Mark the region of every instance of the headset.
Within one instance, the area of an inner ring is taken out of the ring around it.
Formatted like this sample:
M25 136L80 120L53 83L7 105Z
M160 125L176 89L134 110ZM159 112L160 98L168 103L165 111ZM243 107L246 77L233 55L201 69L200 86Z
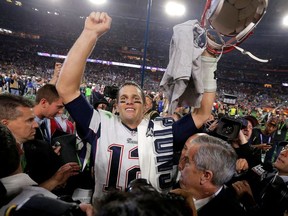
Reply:
M201 19L201 26L207 30L207 47L208 51L212 53L217 55L230 52L236 48L238 50L244 54L246 54L255 59L259 61L267 62L269 60L263 60L258 58L254 56L249 52L247 52L238 46L252 34L254 29L259 23L263 17L266 12L268 5L268 0L207 0L204 9Z

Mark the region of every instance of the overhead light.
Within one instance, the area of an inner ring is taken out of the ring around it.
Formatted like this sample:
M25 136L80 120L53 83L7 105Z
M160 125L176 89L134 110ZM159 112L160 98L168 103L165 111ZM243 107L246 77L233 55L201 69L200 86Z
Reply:
M91 3L99 5L104 4L105 4L107 0L90 0Z
M283 19L283 25L286 27L288 27L288 15L286 15Z
M168 2L165 7L166 12L168 15L175 16L181 16L185 14L186 9L184 5L180 3L176 2Z

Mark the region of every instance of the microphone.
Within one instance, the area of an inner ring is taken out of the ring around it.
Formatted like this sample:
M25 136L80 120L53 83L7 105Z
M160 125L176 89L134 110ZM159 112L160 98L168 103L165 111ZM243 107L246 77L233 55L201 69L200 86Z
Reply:
M262 181L266 178L268 173L264 168L262 164L259 164L259 165L252 167L251 170L252 170L254 174L256 174L259 180Z

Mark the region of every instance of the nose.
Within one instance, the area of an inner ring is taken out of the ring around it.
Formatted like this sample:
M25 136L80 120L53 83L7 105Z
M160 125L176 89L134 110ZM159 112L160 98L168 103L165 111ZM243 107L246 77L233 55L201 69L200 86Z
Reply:
M126 102L125 100L126 104L133 104L134 103L134 99L132 98L126 98Z
M38 123L34 120L32 126L34 128L38 128L39 127Z

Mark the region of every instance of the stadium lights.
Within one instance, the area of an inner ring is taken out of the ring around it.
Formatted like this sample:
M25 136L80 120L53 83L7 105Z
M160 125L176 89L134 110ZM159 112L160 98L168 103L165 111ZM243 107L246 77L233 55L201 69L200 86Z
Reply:
M172 2L168 2L165 7L166 13L171 16L181 16L185 14L186 9L184 5L180 3L171 1Z
M107 0L90 0L91 3L99 5L104 4L105 4Z
M288 15L286 15L283 19L283 26L288 27Z

